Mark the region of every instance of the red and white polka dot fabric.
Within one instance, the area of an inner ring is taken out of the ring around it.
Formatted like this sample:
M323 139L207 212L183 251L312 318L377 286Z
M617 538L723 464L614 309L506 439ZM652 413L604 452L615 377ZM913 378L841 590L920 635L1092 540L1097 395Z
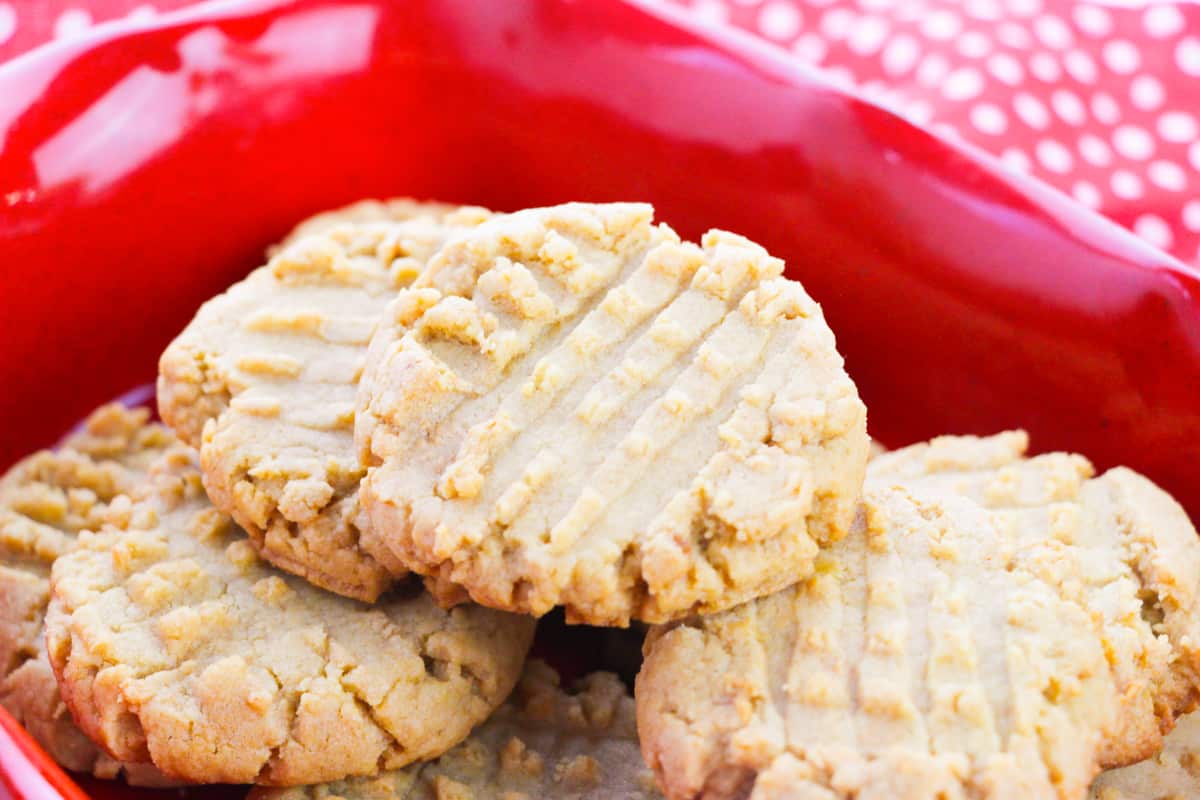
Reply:
M1200 266L1200 5L1189 3L1070 2L1066 0L657 0L680 6L708 22L739 27L826 71L836 81L857 87L864 95L945 136L962 138L1000 156L1011 169L1030 172L1187 262ZM0 61L52 37L72 36L98 22L131 14L147 15L188 4L177 0L158 0L153 4L120 0L74 5L53 0L0 1Z

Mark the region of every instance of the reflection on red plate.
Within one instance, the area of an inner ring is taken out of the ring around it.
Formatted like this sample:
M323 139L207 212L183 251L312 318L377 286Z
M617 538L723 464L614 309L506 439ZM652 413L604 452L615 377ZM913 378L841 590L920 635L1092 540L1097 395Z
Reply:
M1124 462L1149 474L1200 512L1200 281L1196 273L1044 186L1004 173L978 152L950 146L881 109L828 87L812 74L732 34L692 30L624 0L516 0L487 4L434 0L254 0L218 3L56 44L0 68L0 342L1 463L54 439L92 406L152 377L157 354L201 302L257 262L263 247L306 213L365 196L407 194L510 208L568 200L643 199L688 237L716 225L752 236L778 254L824 306L868 406L873 433L892 445L936 434L1025 426L1039 449L1067 448L1088 454L1101 466Z

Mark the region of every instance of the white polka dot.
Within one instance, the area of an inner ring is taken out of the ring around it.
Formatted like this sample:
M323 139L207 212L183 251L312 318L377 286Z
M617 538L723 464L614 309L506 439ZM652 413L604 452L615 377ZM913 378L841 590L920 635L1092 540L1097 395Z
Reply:
M924 125L931 120L934 112L933 106L927 101L918 99L906 104L904 111L904 116L917 125Z
M9 40L15 32L17 25L17 15L11 4L4 2L0 2L0 46Z
M1040 52L1033 55L1029 62L1030 72L1041 81L1048 83L1056 83L1061 76L1061 69L1057 61L1050 53Z
M969 16L975 19L983 21L996 21L1002 17L1003 12L996 0L966 0L964 7L964 12Z
M1147 169L1147 175L1150 181L1161 188L1170 191L1183 191L1187 184L1187 176L1179 165L1171 161L1159 160L1151 163Z
M1175 60L1178 67L1185 73L1192 76L1200 76L1200 39L1190 36L1180 41L1175 50Z
M1073 164L1073 159L1069 150L1056 140L1047 139L1039 142L1036 148L1036 154L1039 160L1046 169L1059 174L1064 174L1070 171Z
M921 32L930 39L941 41L953 39L961 31L962 23L957 14L947 9L938 9L926 15L922 20L920 27Z
M1195 116L1187 112L1179 111L1169 111L1162 114L1158 119L1157 130L1160 137L1166 141L1178 143L1186 143L1196 138L1200 133Z
M932 125L932 130L944 138L953 140L962 139L956 127L948 123L943 122L939 122Z
M850 34L847 43L850 50L860 56L870 56L877 52L886 40L889 32L889 25L886 20L872 15L861 19Z
M1188 151L1188 159L1193 168L1200 171L1200 140L1191 144Z
M1014 148L1008 148L1001 154L1001 158L1004 164L1017 171L1022 172L1027 172L1032 168L1032 163L1027 155L1021 150Z
M1029 126L1038 130L1046 129L1050 121L1049 115L1044 105L1034 96L1025 92L1018 92L1013 101L1014 109L1018 116Z
M1060 50L1070 47L1074 44L1074 37L1069 27L1058 17L1051 15L1043 15L1036 18L1033 24L1035 36L1045 45L1050 48Z
M859 0L860 7L869 11L884 11L893 8L897 0Z
M1006 22L999 25L996 29L996 36L999 41L1004 44L1015 49L1028 49L1032 43L1032 38L1026 29L1017 23L1011 22Z
M1144 214L1135 220L1133 229L1139 236L1154 246L1165 249L1170 247L1173 242L1173 236L1169 226L1161 217L1151 214Z
M990 103L982 103L973 107L970 113L971 124L982 133L990 135L1001 135L1006 131L1008 124L1007 117L999 107Z
M789 2L771 2L763 7L758 18L758 26L762 33L771 38L778 40L786 40L792 38L800 31L802 23L802 17L796 6Z
M77 36L86 31L92 25L92 19L90 13L83 9L67 9L58 16L54 26L54 35L57 39Z
M998 80L1010 86L1018 86L1024 78L1024 71L1019 61L1007 53L997 53L988 59L987 64L988 71Z
M1114 148L1118 153L1126 158L1139 161L1148 159L1153 153L1155 147L1154 140L1147 131L1137 126L1127 124L1119 127L1113 132L1113 142Z
M155 18L157 14L156 10L152 5L144 4L134 8L126 15L125 19L131 21L142 22L146 22Z
M1083 32L1094 37L1105 37L1112 31L1112 20L1108 12L1101 8L1091 5L1086 5L1081 3L1074 7L1072 14L1076 26Z
M820 64L827 54L827 46L824 39L818 34L809 32L801 35L793 45L793 52L804 61L813 64Z
M729 13L728 7L720 0L699 0L696 4L692 6L692 11L701 19L710 23L723 23L727 21Z
M908 72L916 63L920 55L920 48L916 39L906 34L901 34L892 39L883 51L881 62L884 70L889 75L898 76Z
M1146 10L1143 16L1143 27L1150 36L1156 38L1167 38L1181 32L1186 24L1182 13L1173 5L1163 4L1154 6Z
M1051 96L1051 105L1055 112L1063 121L1075 126L1082 125L1086 120L1086 111L1081 100L1074 92L1064 89L1056 89Z
M825 69L823 74L834 84L845 88L854 88L856 84L856 78L853 72L847 67L843 65L835 65Z
M968 58L981 58L987 55L992 49L992 44L988 37L977 31L970 31L959 37L956 43L956 47L959 53Z
M1087 52L1082 50L1073 50L1064 55L1063 62L1067 72L1076 80L1082 83L1091 84L1096 80L1097 70L1095 62Z
M925 86L933 88L939 84L949 71L949 61L939 53L933 53L926 56L922 61L916 72L916 78L918 82Z
M1087 181L1077 181L1072 188L1072 195L1081 203L1091 209L1099 209L1101 202L1101 196L1099 190L1091 183Z
M1141 62L1140 54L1136 46L1127 40L1117 39L1106 43L1102 50L1102 58L1109 69L1118 74L1130 74L1137 70Z
M1165 95L1164 88L1157 78L1151 75L1144 74L1138 76L1131 82L1130 91L1130 96L1132 104L1139 109L1148 111L1156 109L1162 104Z
M1143 186L1141 180L1132 172L1125 170L1117 170L1111 175L1110 184L1113 194L1122 199L1137 199L1143 194Z
M819 24L819 29L828 39L836 41L842 39L848 35L853 26L855 19L855 15L847 9L839 7L830 9L823 14Z
M1017 16L1033 16L1039 13L1043 8L1041 0L1007 0L1006 4L1010 12Z
M1200 233L1200 200L1191 200L1183 207L1181 216L1184 224L1191 231Z
M1111 150L1106 142L1093 134L1087 133L1080 137L1078 144L1078 148L1081 155L1086 162L1099 167L1106 167L1110 165L1112 160L1112 154Z
M954 70L947 78L942 86L942 91L946 98L953 101L965 101L976 97L983 89L983 80L979 72L973 67L968 66Z
M1091 105L1092 115L1100 122L1106 125L1112 125L1119 121L1121 116L1119 106L1111 95L1105 92L1098 92L1092 96Z

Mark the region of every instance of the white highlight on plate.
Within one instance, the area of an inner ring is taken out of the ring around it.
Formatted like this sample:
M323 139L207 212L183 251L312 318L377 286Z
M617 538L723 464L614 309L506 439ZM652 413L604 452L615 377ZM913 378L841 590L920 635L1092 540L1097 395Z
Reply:
M1159 216L1152 214L1144 214L1135 220L1133 227L1134 232L1151 244L1163 249L1169 248L1173 243L1173 236L1169 225Z
M982 133L990 135L1002 135L1008 128L1008 119L1002 109L992 103L981 103L974 106L971 111L969 117L972 125Z
M1130 88L1130 98L1133 105L1140 110L1151 111L1160 107L1165 98L1165 91L1160 81L1152 75L1142 74L1133 79Z
M56 20L54 26L54 38L65 38L77 36L86 31L92 25L92 17L86 9L71 8L63 11Z
M763 34L773 39L784 40L792 38L800 31L802 24L802 17L796 6L789 2L778 0L765 5L761 10L758 19L758 25Z

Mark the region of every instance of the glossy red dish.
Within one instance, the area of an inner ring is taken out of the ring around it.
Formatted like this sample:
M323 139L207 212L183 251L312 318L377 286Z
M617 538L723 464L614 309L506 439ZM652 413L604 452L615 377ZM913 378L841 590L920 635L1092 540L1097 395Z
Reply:
M5 424L0 446L2 464L55 439L93 406L153 377L157 355L200 302L258 263L263 247L308 213L366 196L410 195L512 208L568 200L646 199L686 237L716 225L746 234L780 255L823 305L870 410L871 432L892 445L944 432L988 432L1023 425L1039 450L1065 448L1089 454L1100 466L1128 463L1172 490L1196 516L1200 500L1200 275L1059 194L1001 170L995 160L942 141L734 34L690 28L664 11L621 0L510 0L475 4L448 0L253 0L211 3L148 22L107 26L76 42L51 45L0 68L0 408ZM6 787L28 800L83 797L1 714L0 764Z

